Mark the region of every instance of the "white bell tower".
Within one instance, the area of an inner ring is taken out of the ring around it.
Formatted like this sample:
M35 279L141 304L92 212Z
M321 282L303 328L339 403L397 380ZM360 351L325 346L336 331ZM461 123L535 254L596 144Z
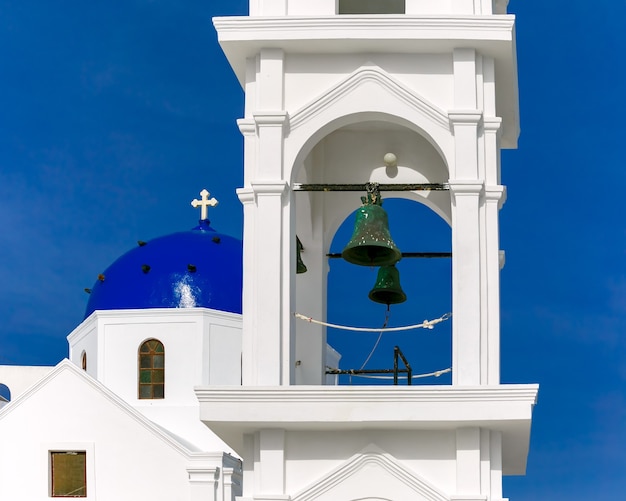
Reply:
M245 116L238 123L245 140L244 186L237 191L244 207L244 257L242 387L197 389L203 421L244 457L244 500L334 500L347 499L501 500L503 474L522 474L525 470L532 410L538 389L536 385L500 385L499 274L503 261L499 246L498 214L506 194L500 182L500 149L515 148L519 131L514 16L506 14L506 0L250 0L250 16L214 19L219 41L246 93ZM356 207L355 197L304 188L367 183L405 187L390 194L425 204L448 222L452 229L453 380L451 386L324 386L327 348L325 327L294 320L294 312L306 308L307 315L324 320L326 315L327 252L338 226ZM304 245L308 272L296 276L296 238Z

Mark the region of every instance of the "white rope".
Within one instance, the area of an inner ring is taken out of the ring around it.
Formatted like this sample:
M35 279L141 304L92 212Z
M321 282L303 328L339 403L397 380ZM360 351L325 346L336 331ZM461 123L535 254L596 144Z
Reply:
M422 328L429 329L433 329L435 324L448 320L452 315L451 313L447 313L439 318L431 320L424 320L422 323L418 324L400 327L386 328L382 329L378 328L370 328L343 326L329 323L317 320L298 313L293 313L296 318L320 325L333 328L344 330L364 332L391 332L408 330Z
M372 349L360 368L360 370L363 370L373 355L381 340L384 333L384 329L385 329L388 323L390 316L389 307L386 313L385 320L379 334L377 339Z
M424 378L429 377L439 377L444 374L451 372L453 368L448 368L446 369L424 374L414 375L413 374L412 379ZM394 378L394 376L377 376L371 375L359 374L353 373L355 374L347 374L351 377L358 377L372 379L376 379L389 380ZM398 376L398 379L407 379L407 376ZM340 374L330 374L333 375L342 375Z

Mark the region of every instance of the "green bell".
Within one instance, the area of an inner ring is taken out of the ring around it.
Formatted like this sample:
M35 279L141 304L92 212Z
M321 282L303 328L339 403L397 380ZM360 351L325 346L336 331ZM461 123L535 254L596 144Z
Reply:
M297 254L297 267L296 271L298 275L299 274L307 272L307 268L305 264L303 262L301 256L301 251L303 250L303 246L301 242L297 236L296 235L297 242L296 240Z
M375 302L388 305L402 303L406 301L406 295L402 289L400 283L399 270L393 265L389 265L380 267L374 287L369 293L368 298Z
M388 226L388 217L386 212L382 207L381 197L368 194L367 199L361 198L364 204L357 212L353 235L351 239L342 252L342 258L351 263L364 266L379 266L390 265L400 260L402 256L401 252L394 243L391 237Z

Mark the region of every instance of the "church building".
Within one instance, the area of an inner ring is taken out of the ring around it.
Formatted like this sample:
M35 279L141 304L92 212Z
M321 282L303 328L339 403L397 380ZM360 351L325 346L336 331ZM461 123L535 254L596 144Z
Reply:
M507 14L507 0L249 0L249 16L214 18L219 42L245 93L245 109L238 125L244 140L243 186L236 189L244 214L243 242L216 231L208 219L218 202L205 190L191 203L201 213L195 228L140 243L104 270L90 289L84 320L68 335L69 357L53 368L0 366L0 382L11 389L11 402L0 401L0 499L31 500L73 496L90 500L333 501L503 501L502 476L525 474L537 384L500 384L500 273L505 257L499 246L499 212L507 195L500 176L500 150L516 148L519 129L514 16ZM452 323L451 385L340 385L341 357L327 342L329 247L341 223L356 211L355 233L341 255L353 265L379 268L379 279L369 298L386 306L404 301L394 264L407 255L394 246L381 199L400 198L423 204L451 227L452 313L430 321L417 322L405 329L432 328L445 319Z

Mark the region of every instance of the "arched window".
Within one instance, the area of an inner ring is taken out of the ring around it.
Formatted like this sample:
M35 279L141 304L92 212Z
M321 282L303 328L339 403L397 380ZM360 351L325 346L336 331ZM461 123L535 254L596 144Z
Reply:
M81 357L81 365L83 370L86 371L87 369L87 356L85 351L83 351Z
M142 344L139 349L138 371L139 375L138 380L138 399L164 399L164 347L162 343L155 339L149 339Z

